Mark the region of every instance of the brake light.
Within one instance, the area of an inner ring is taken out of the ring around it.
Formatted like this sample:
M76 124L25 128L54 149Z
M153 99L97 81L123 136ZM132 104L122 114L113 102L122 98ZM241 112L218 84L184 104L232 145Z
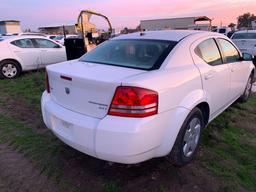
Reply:
M49 92L50 94L50 88L48 74L46 69L45 74L45 88L48 94Z
M109 115L127 117L146 117L151 116L157 114L158 108L158 93L154 91L142 88L137 87L125 86L118 86L116 90L108 113Z

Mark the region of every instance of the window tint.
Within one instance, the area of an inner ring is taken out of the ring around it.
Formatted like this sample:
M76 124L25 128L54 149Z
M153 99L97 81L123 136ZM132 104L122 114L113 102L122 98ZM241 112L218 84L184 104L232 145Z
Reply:
M55 48L59 46L59 45L56 44L51 41L44 39L35 39L36 44L37 42L38 48Z
M210 65L217 65L222 64L222 61L220 53L216 44L214 40L212 39L208 39L199 44L195 50L195 53L200 57L207 63Z
M33 44L31 40L32 39L19 39L21 40L17 40L10 43L21 48L34 48Z
M114 65L124 67L136 68L149 70L154 68L159 68L169 53L174 47L178 42L171 41L149 40L134 40L111 40L99 46L83 56L80 61L96 63L110 65Z
M224 39L218 39L219 44L222 52L223 54L223 59L225 63L231 63L235 62L240 61L240 55L236 48L228 41Z
M233 39L256 39L256 33L235 33L232 38Z

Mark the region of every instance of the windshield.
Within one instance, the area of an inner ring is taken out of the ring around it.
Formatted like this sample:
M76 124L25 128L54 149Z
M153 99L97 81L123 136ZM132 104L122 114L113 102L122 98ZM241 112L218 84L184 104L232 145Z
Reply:
M233 39L256 39L256 33L235 33L232 38Z
M159 68L167 56L177 43L173 41L151 40L133 40L111 40L104 43L83 56L79 61L97 63L102 64L119 66L124 67L140 69L150 70Z

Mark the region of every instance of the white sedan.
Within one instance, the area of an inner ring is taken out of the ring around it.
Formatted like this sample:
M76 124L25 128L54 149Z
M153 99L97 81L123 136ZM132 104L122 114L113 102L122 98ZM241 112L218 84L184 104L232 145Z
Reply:
M127 164L138 163L156 157L168 156L174 165L181 166L190 162L196 153L202 132L204 127L227 108L236 100L246 101L250 96L255 68L251 61L251 56L247 54L242 55L236 46L225 36L217 33L193 31L158 31L124 35L105 42L79 59L54 65L47 66L46 81L47 90L43 93L41 103L43 118L46 125L60 139L67 144L82 152L103 160Z
M0 39L0 79L5 78L14 78L20 75L21 72L45 67L47 65L65 61L67 60L66 54L65 47L45 37L37 36L16 36L12 37L7 37Z

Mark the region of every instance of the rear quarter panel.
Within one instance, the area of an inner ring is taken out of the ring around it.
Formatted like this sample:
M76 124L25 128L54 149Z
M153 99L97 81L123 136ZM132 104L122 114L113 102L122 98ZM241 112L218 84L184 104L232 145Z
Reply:
M0 42L0 54L1 52L0 57L0 61L7 59L13 59L14 57L14 56L9 48L8 43L9 42L3 41L5 42Z

